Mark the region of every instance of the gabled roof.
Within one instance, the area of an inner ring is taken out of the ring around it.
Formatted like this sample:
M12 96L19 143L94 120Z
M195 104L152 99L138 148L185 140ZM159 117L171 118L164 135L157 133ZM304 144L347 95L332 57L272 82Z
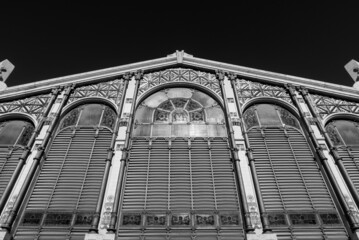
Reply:
M9 98L15 98L23 94L30 95L43 92L46 92L55 87L75 83L82 85L109 79L113 79L125 73L141 70L145 72L151 72L162 69L175 67L190 68L212 71L221 70L225 72L233 73L245 78L254 79L273 84L292 84L295 86L303 86L307 88L311 91L320 92L343 96L343 94L351 98L359 96L359 91L353 88L336 84L326 83L320 81L283 74L267 71L246 67L225 63L199 58L193 56L182 51L178 51L165 57L141 62L93 71L72 75L61 77L10 87L0 93L0 99Z

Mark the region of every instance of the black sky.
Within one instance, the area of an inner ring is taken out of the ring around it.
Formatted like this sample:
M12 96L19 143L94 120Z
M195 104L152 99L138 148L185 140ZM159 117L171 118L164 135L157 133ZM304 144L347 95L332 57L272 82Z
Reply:
M254 1L248 2L242 1L233 6L217 0L214 5L209 1L197 6L194 1L188 3L181 1L167 1L167 4L134 2L130 4L109 5L103 1L75 6L74 1L49 1L41 4L37 3L15 4L1 7L1 42L0 60L9 59L15 66L15 70L6 83L11 86L126 64L163 57L178 50L183 50L197 57L239 65L345 85L352 86L353 82L343 66L351 59L359 60L359 48L358 5L354 2L336 3L311 1L307 3L303 1Z

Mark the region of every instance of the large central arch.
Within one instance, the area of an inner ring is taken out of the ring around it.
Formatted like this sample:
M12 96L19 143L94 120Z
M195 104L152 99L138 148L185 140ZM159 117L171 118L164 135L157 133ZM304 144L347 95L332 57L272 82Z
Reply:
M131 139L129 161L125 177L124 190L121 198L121 208L118 232L119 239L139 239L143 237L147 239L193 239L219 239L244 239L244 235L240 210L240 206L230 153L227 132L223 110L213 98L198 90L181 87L160 90L145 98L137 108Z

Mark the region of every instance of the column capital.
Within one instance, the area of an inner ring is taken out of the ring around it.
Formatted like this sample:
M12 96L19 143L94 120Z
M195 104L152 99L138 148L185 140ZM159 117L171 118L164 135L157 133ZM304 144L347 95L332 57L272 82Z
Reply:
M225 76L225 73L221 70L216 70L216 77L219 81L223 81Z
M140 81L143 77L144 73L143 70L139 70L134 73L135 79L136 81Z

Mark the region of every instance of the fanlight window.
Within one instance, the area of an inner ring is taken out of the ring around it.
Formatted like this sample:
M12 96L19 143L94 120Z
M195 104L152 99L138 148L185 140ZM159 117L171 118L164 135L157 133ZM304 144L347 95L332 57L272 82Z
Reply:
M283 108L279 106L272 104L259 104L249 107L245 112L243 116L246 126L248 130L253 127L259 126L259 127L282 126L291 126L300 129L300 126L297 120L290 112Z
M10 121L6 121L0 122L0 145L9 145L7 146L20 145L25 146L28 142L33 132L34 128L33 124L27 121L21 120L8 120Z
M70 111L63 119L61 125L61 129L70 126L108 126L111 130L114 126L116 114L110 107L100 104L85 104L87 105L82 105Z
M205 137L226 136L226 131L223 111L216 101L205 93L193 89L183 88L170 88L158 92L145 99L137 109L135 119L134 136L173 137Z
M346 120L335 120L331 122L326 126L326 130L329 135L331 139L333 144L337 146L339 145L356 146L354 145L359 146L359 132L358 123L354 121Z

